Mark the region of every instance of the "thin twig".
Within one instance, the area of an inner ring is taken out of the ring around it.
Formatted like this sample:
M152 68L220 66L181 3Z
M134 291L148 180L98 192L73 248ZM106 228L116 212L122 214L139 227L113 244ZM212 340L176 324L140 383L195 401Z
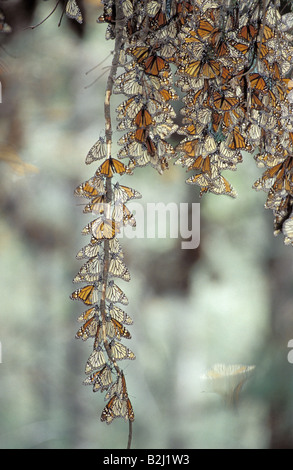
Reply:
M60 3L60 0L57 0L57 2L55 6L48 16L44 18L41 22L33 26L29 26L23 29L34 29L42 24L54 13L57 8L59 3Z
M133 421L129 420L129 431L128 438L127 449L130 449L131 448L132 436L132 422Z

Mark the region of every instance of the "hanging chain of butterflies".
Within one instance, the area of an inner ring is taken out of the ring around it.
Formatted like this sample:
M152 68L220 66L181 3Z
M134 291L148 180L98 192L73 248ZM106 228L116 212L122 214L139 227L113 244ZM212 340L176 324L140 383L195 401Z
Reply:
M127 200L142 197L136 190L111 181L114 175L131 174L135 168L151 165L160 173L167 169L170 159L193 173L185 182L200 186L200 195L208 192L235 197L236 191L221 172L234 169L242 161L242 151L252 154L258 166L265 171L252 187L267 193L266 208L273 210L275 235L282 231L285 244L293 244L293 82L289 79L293 61L293 13L281 15L279 0L140 0L103 0L103 14L98 18L97 23L107 23L106 38L114 40L120 37L119 72L113 77L113 93L125 95L125 99L116 110L118 129L124 133L118 143L122 147L114 159L103 138L99 138L86 157L87 164L103 159L94 176L79 186L74 193L88 199L84 212L91 212L98 217L84 228L83 233L91 235L91 241L77 254L77 258L87 260L73 281L90 283L74 291L71 297L82 301L89 308L78 318L83 323L76 336L83 339L94 338L93 350L85 366L86 379L83 383L92 385L94 391L106 391L107 402L100 419L110 424L117 416L133 422L134 414L128 394L124 375L116 362L120 360L135 358L133 352L121 343L121 339L128 339L132 336L124 325L130 325L133 321L116 303L127 304L127 297L114 281L117 277L129 282L130 276L117 235L124 224L136 225L134 218L126 206ZM68 0L66 14L82 23L81 13L75 0ZM174 86L182 92L181 126L175 123L176 114L170 102L180 99ZM166 139L176 132L184 137L175 149Z
M72 282L86 282L85 286L78 289L72 293L71 298L82 301L88 308L77 318L82 324L75 336L84 340L93 338L93 349L85 365L85 372L87 376L83 383L92 386L94 391L106 392L105 398L107 402L101 414L101 420L109 424L116 418L121 417L130 422L134 421L133 407L129 398L124 374L117 362L125 359L134 360L136 355L120 341L132 337L127 327L133 323L131 317L121 308L116 304L127 305L129 300L123 291L116 283L117 278L126 281L130 281L130 274L125 262L121 245L117 236L123 226L129 224L135 227L136 221L126 205L127 201L141 197L140 192L112 180L114 175L132 174L131 169L116 158L112 158L110 147L106 139L100 137L87 154L85 163L89 164L102 160L93 177L78 186L75 191L75 195L89 200L84 209L84 213L91 213L97 217L82 230L82 234L91 236L90 242L78 252L77 258L86 260ZM82 19L81 13L75 1L68 1L66 11L67 16L74 18L81 23Z

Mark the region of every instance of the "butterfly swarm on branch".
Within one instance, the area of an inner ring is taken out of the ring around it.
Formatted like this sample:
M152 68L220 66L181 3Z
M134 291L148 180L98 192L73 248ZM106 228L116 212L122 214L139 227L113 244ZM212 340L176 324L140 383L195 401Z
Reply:
M237 192L222 173L227 170L235 170L246 152L252 155L259 167L264 168L263 174L254 184L254 188L268 193L265 207L273 210L275 235L282 232L285 244L293 244L292 182L293 132L292 103L293 83L290 79L293 60L292 30L293 16L291 12L281 15L279 0L238 0L103 0L103 14L98 17L97 23L107 23L106 38L115 41L113 61L107 84L105 103L105 138L99 138L86 157L86 164L98 163L94 176L76 188L76 195L88 199L83 212L91 212L97 217L84 228L83 233L91 236L90 242L78 252L77 258L86 260L73 281L87 284L73 292L72 298L82 301L88 309L78 317L82 324L76 336L85 340L93 338L93 350L85 366L86 379L84 383L93 387L93 391L106 392L107 403L101 414L101 420L109 424L117 417L122 417L131 424L134 419L134 412L128 395L124 373L117 364L121 360L135 358L134 353L120 341L131 337L127 327L133 322L127 313L116 304L128 304L127 297L116 283L116 277L129 282L130 276L117 235L124 225L129 223L135 225L135 220L125 204L131 199L141 197L137 190L113 181L115 176L131 175L135 169L150 165L160 173L167 170L171 159L191 173L186 182L200 187L200 195L208 192L235 197ZM116 156L112 154L112 131L109 113L111 93L123 95L123 100L116 110L117 129L123 133L118 142L121 148ZM179 98L177 89L182 93L181 124L175 123L176 114L171 103ZM80 22L81 16L76 2L72 0L67 3L66 13ZM184 136L175 149L167 140L175 133Z

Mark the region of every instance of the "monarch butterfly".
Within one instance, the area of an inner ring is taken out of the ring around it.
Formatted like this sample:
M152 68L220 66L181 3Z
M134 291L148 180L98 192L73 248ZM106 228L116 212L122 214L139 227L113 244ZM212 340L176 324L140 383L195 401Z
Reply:
M112 216L115 221L119 223L123 222L124 225L129 224L133 226L134 227L136 226L136 222L135 219L133 215L130 211L125 205L126 204L121 204L117 203L114 207L113 214Z
M252 24L248 24L248 25L241 26L243 27L238 31L237 37L238 35L238 38L243 39L249 42L253 39L255 38L258 33L258 29L255 28Z
M197 60L195 61L191 61L183 70L185 73L193 77L197 77L199 74L201 66L201 60ZM180 70L181 72L181 69Z
M201 105L203 101L207 96L208 89L207 80L205 79L202 87L199 89L194 93L193 93L191 101L191 105L195 105L198 103L199 107ZM201 100L199 100L199 97L201 97Z
M167 62L175 62L176 60L175 55L176 57L176 47L169 43L166 43L161 46L160 51L160 55L162 58L167 60ZM170 24L170 25L168 30L164 29L164 30L160 36L165 39L170 41L170 38L175 38L177 34L177 30L174 24L175 23Z
M128 137L130 144L123 149L118 154L120 158L129 157L133 156L134 157L143 156L145 152L150 154L153 157L156 153L156 147L153 141L149 136L149 132L147 128L139 128L133 133L128 133ZM120 143L125 142L125 138L121 138ZM137 142L139 143L142 145L138 145ZM132 142L134 139L136 142Z
M169 158L175 154L175 150L174 150L173 146L164 140L163 139L159 139L157 143L157 152L159 159L162 159L164 157Z
M271 153L259 153L254 156L255 161L256 159L257 165L261 168L265 167L264 166L268 167L272 167L280 163L280 160L283 161L283 156L278 158L276 155L272 155Z
M121 119L117 126L117 130L121 130L123 131L131 129L131 130L136 128L135 127L134 121L128 118L125 118Z
M144 65L145 73L156 76L158 76L161 71L168 67L168 65L163 58L154 53L154 54L150 56L144 61Z
M84 247L80 250L79 251L76 256L77 259L90 258L92 258L98 255L99 254L102 241L101 239L99 242L100 243L93 243L95 244L90 243Z
M95 336L94 349L97 349L102 342L106 339L104 336L105 335L111 339L115 337L119 340L123 337L128 339L132 338L128 330L120 323L114 319L110 317L105 323L105 328L103 329L101 328L102 324L102 322L98 322L98 327L94 336Z
M99 281L101 277L101 272L97 273L90 273L84 272L86 273L79 273L74 277L73 281L74 283L86 281L91 282Z
M156 76L158 76L160 72L168 67L168 65L163 58L159 56L154 52L152 52L152 48L145 46L136 46L138 47L128 49L128 53L129 52L136 57L137 63L142 65L144 67L145 73Z
M106 300L113 303L120 303L124 305L128 305L128 299L124 292L111 280L110 282L109 280L106 290Z
M259 53L259 57L262 59L271 51L263 42L261 43L258 42L257 45Z
M149 17L154 17L160 10L160 3L157 1L150 1L143 7L146 8L146 12Z
M130 118L135 118L135 117L142 107L143 105L142 99L142 95L137 95L132 97L127 100L119 105L116 109L117 117L118 119L122 119L123 117L127 116Z
M226 161L230 164L233 165L238 163L242 161L242 156L240 151L238 150L234 150L230 149L225 146L225 141L221 142L219 148L220 158L223 163Z
M122 253L122 249L121 244L120 244L118 239L116 238L109 240L109 249L111 254L114 253Z
M112 382L112 375L110 367L106 364L102 369L95 372L86 378L83 382L84 385L93 385L93 391L95 392L99 390L102 392L108 389Z
M167 21L168 22L166 14L160 9L152 19L150 19L150 28L154 31L167 25Z
M222 58L226 55L228 54L228 47L227 43L224 38L219 38L219 39L215 45L215 50L218 57Z
M260 90L254 89L251 94L250 97L251 107L254 109L259 110L263 108L263 98Z
M75 300L79 300L83 301L86 305L93 305L97 303L99 299L99 288L95 285L97 284L92 284L83 287L74 291L71 295L71 299Z
M104 353L101 347L100 346L92 352L89 357L86 363L85 369L85 373L88 374L94 370L94 369L98 369L106 364L106 361Z
M256 73L251 73L253 74L249 74L248 78L249 78L251 88L253 88L259 90L263 92L267 92L267 88L266 83L264 79L260 74Z
M120 257L120 256L115 253L111 254L111 260L109 266L109 274L113 276L121 278L126 281L130 281L130 274L128 268Z
M103 162L103 163L98 169L96 173L98 175L103 175L110 178L112 177L114 173L122 174L130 172L126 166L121 162L116 159L109 157L108 159Z
M137 95L143 93L143 87L141 83L140 77L141 71L137 68L126 72L115 78L113 89L113 93L118 94L133 95Z
M117 181L115 184L113 189L114 193L114 202L120 202L125 203L129 200L134 199L138 199L142 197L142 196L138 191L133 189L126 186L124 186L120 185Z
M129 162L129 167L132 169L139 167L145 166L148 164L152 164L151 158L148 154L141 157L135 159L131 158Z
M133 323L133 321L129 315L119 307L115 305L112 303L110 303L108 308L108 312L110 316L114 319L115 319L121 323L129 325Z
M134 48L132 48L127 50L127 52L130 52L136 59L139 64L143 63L149 56L150 48L147 46L138 46Z
M183 141L177 146L177 150L181 151L185 153L189 156L192 157L194 157L199 154L197 149L199 144L199 139L195 139L193 140L187 140Z
M106 196L107 195L103 194L93 198L90 203L86 204L83 210L84 213L88 213L90 212L98 214L101 214L105 212L108 203L106 201Z
M246 144L244 136L240 133L240 131L238 127L236 127L232 130L231 134L229 134L226 142L227 146L228 147L234 150L237 149L248 149L249 145Z
M120 150L118 154L119 158L139 157L143 155L148 153L145 144L134 141L125 146L124 148Z
M162 88L159 92L165 101L173 100L177 100L179 98L175 91L166 89L167 88Z
M286 245L293 244L293 221L292 212L289 218L285 220L282 227L282 231L284 235L284 244Z
M120 342L117 341L113 339L109 344L110 350L111 355L113 359L117 360L121 360L128 359L133 360L136 358L133 352L128 348Z
M231 96L220 93L216 91L216 92L213 93L213 102L216 109L223 111L227 111L236 106L239 102L238 98L234 97L233 95Z
M202 170L203 173L208 173L210 177L211 175L211 169L210 158L209 156L205 157L200 156L196 158L190 166L188 166L187 171L194 170L192 169Z
M217 30L217 29L213 27L213 25L206 20L200 20L199 23L199 27L197 28L197 32L198 36L202 39L204 39L208 37Z
M261 25L260 30L260 36L263 35L263 38L267 41L275 37L275 32L267 25Z
M111 323L113 327L114 331L114 335L115 335L117 339L120 339L122 337L127 339L131 339L131 335L130 333L120 322L113 318L111 318Z
M75 190L74 195L89 198L100 195L105 193L105 187L103 178L100 176L95 176L78 186Z
M151 116L147 109L144 107L142 107L142 108L137 114L134 120L134 122L138 128L144 128L153 124L153 121Z
M101 136L98 141L92 146L88 153L86 157L85 163L88 164L92 163L94 161L104 158L106 155L106 148L105 141Z
M282 71L281 73L280 66L281 68L283 64L278 64L276 61L271 64L265 59L263 59L262 63L265 64L266 68L270 71L274 79L281 80L281 79Z
M253 142L258 141L261 137L263 133L263 129L261 129L259 125L255 124L251 124L251 125L248 132L250 140Z
M88 224L82 231L82 234L87 234L92 233L93 237L99 240L102 239L112 239L120 230L118 225L111 219L104 218L100 217L101 218L96 219Z
M175 162L176 165L182 165L182 167L188 167L194 163L194 158L192 157L188 157L185 155L183 155L179 157Z
M98 318L93 317L86 321L82 327L80 327L75 336L77 338L81 338L85 341L86 340L90 337L92 337L96 336L101 325L101 323Z
M212 128L215 133L219 130L220 125L222 121L223 116L222 114L217 112L213 112L211 118Z
M103 269L103 257L99 254L93 258L89 259L80 269L78 275L74 278L73 282L87 281L91 282L95 281L99 279L99 275L102 273Z
M232 44L234 48L235 48L244 55L248 53L248 52L251 48L251 43L247 44L240 43L236 42L235 42Z
M180 19L180 22L185 22L184 18L188 15L188 14L193 12L193 10L197 11L198 10L197 8L191 0L183 0L183 1L176 3L176 13Z
M124 416L125 419L130 421L134 421L135 417L133 409L131 402L129 398L127 398L126 403L127 411L126 409L126 414Z
M69 18L73 18L74 19L79 23L81 24L83 22L83 18L82 17L81 12L76 2L76 0L67 0L66 9L66 14Z
M141 142L145 142L149 134L149 133L148 129L142 128L138 128L133 135L130 135L130 137L133 137L136 141Z
M178 125L176 124L170 123L172 124L166 123L164 124L158 124L155 129L156 134L161 138L163 139L165 138L169 138L172 134L176 132L178 128Z
M100 16L97 20L98 23L105 22L109 23L111 25L115 25L116 21L116 11L115 6L113 2L109 2L109 3L104 5L104 10L103 15Z
M271 168L270 168L264 172L261 179L264 181L275 178L279 179L280 177L283 178L285 170L286 170L286 162L288 161L288 157L285 161L278 164Z
M126 384L123 372L120 373L116 381L113 383L105 396L106 401L107 400L115 395L122 399L124 399L128 397L127 388L126 389Z
M94 316L98 316L99 312L99 308L96 306L92 307L91 307L85 311L81 314L80 315L77 320L79 321L77 322L85 322Z
M154 157L156 153L156 147L152 139L147 135L145 138L144 144L145 144L148 154L150 154L151 157ZM137 132L139 131L136 131L135 135L137 135ZM159 129L161 128L156 127Z
M184 68L184 72L189 75L196 78L199 74L200 73L203 78L214 78L220 74L220 64L216 61L211 59L203 62L199 60L197 61L192 61Z
M131 0L124 0L122 3L122 7L123 13L125 18L128 18L132 16L134 11L133 4Z
M226 194L230 196L235 197L237 193L235 191L229 183L224 177L220 175L212 180L205 174L198 174L186 180L187 183L192 184L196 184L200 186L201 188L200 196L205 192L209 191L216 194Z
M109 425L113 420L114 419L121 416L121 412L123 405L124 400L122 400L116 395L114 395L109 401L104 408L101 415L101 421L105 421Z

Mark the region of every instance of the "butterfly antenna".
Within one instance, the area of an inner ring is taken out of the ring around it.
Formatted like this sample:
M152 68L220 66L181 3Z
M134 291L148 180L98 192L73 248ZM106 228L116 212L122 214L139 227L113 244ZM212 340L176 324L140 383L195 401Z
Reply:
M97 77L93 82L83 88L87 89L89 88L97 82L108 70L108 69L112 68L109 66L105 68L104 72Z
M93 67L85 73L87 75L100 66L112 55L112 52L110 53L98 64Z

